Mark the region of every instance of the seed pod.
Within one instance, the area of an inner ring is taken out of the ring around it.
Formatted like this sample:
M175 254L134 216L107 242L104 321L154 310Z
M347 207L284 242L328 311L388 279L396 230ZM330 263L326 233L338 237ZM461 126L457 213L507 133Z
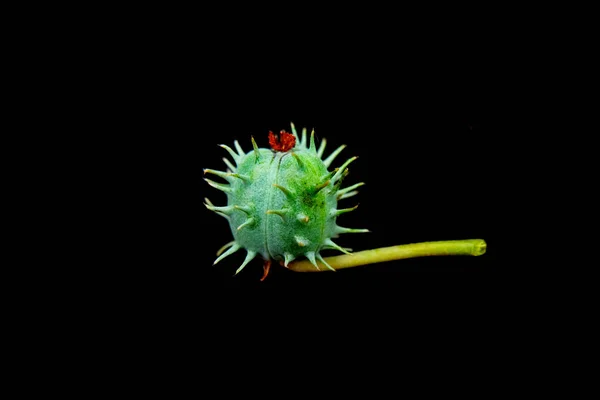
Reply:
M340 146L326 158L322 159L326 144L324 138L317 150L313 130L308 144L305 127L300 140L293 124L291 124L292 134L281 131L278 137L269 131L269 141L271 149L259 148L252 137L253 150L246 154L236 140L234 144L235 151L227 145L221 145L233 159L234 164L224 158L228 168L226 172L209 169L204 170L204 174L213 174L225 180L228 184L219 183L205 178L210 186L227 193L227 206L214 206L207 198L204 206L229 220L234 240L224 247L225 251L215 260L214 264L241 249L248 251L246 257L236 274L259 254L265 262L263 280L268 273L271 260L279 261L286 266L293 260L305 257L319 270L317 260L330 269L335 270L325 262L320 253L323 249L334 249L346 253L350 252L331 240L342 233L368 232L368 229L352 229L339 226L336 222L338 215L357 209L356 207L337 209L338 200L351 197L357 194L356 188L364 184L360 183L341 189L341 182L348 172L347 166L358 157L351 157L339 167L330 171L329 167L345 146Z

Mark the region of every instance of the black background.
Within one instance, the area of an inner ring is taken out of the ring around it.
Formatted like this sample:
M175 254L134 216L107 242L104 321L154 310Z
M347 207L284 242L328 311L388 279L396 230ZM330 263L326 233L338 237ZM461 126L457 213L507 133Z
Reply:
M486 361L513 369L523 359L510 344L523 339L522 325L503 324L503 316L513 321L513 310L493 305L516 304L526 321L535 318L546 298L524 309L514 293L526 267L524 259L503 257L507 248L519 247L531 235L520 225L507 223L506 217L521 199L508 174L519 140L515 140L514 105L523 93L510 82L515 71L520 71L521 59L511 52L503 34L514 27L504 21L486 30L488 12L474 15L450 6L456 13L451 16L439 9L415 13L399 10L299 6L286 16L254 9L246 15L237 5L226 3L227 10L162 10L145 15L150 6L127 15L117 10L93 28L97 41L84 36L81 45L65 49L75 62L55 62L76 88L66 94L78 105L60 110L76 121L76 133L67 145L83 158L100 149L101 157L94 161L100 173L70 182L79 195L64 200L69 208L91 198L94 203L77 214L83 229L72 229L81 246L65 241L56 248L69 254L78 250L74 268L62 269L64 256L39 263L53 281L42 282L52 296L63 295L67 306L54 308L50 316L74 305L81 308L67 318L77 325L67 340L85 330L102 335L84 344L102 351L111 338L120 343L118 356L110 359L110 370L123 365L127 379L135 368L120 362L136 345L151 369L157 364L157 348L185 359L193 375L199 368L219 375L219 390L232 390L247 371L259 371L260 377L241 388L273 388L278 369L292 379L291 391L335 371L337 343L347 379L362 381L362 373L392 364L392 376L382 375L378 382L389 381L395 391L404 390L401 366L430 378L434 366L447 374L458 369L462 388L470 386L476 371L487 375ZM218 249L233 238L225 220L202 206L205 197L222 206L226 197L203 181L203 168L223 169L226 152L217 146L238 140L246 151L251 150L250 137L266 148L268 132L289 128L290 121L328 140L327 154L342 144L348 145L333 165L357 155L345 184L365 182L358 195L343 202L349 206L359 203L358 209L339 218L341 226L371 229L371 233L342 235L336 242L355 251L415 242L483 238L488 244L487 254L477 257L427 257L363 266L335 272L295 273L275 264L264 283L259 258L233 277L245 254L241 251L212 266ZM264 358L263 350L272 350L291 364L304 366L302 373L289 372L284 363ZM326 343L322 353L306 356L303 349ZM92 182L91 193L79 193L81 182ZM158 366L160 371L185 364L169 361ZM52 126L43 132L50 138L64 126ZM34 328L35 334L51 331L52 324ZM64 93L61 80L51 76L58 93ZM100 313L81 300L93 297ZM418 364L404 356L411 350L416 351ZM465 349L473 349L477 357L465 358ZM436 377L428 383L447 389ZM360 362L361 353L378 359ZM82 316L91 318L89 328L81 323ZM465 370L456 361L462 361L475 367ZM71 29L65 36L78 36L79 29ZM243 356L244 348L261 353ZM500 383L489 388L504 387L504 372ZM215 353L218 364L206 358ZM493 350L510 355L498 358Z

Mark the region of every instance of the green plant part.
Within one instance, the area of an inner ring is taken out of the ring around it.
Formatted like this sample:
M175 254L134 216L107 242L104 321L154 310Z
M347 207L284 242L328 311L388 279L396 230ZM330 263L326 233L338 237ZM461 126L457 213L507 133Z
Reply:
M429 256L444 256L453 255L476 256L483 255L486 251L487 245L485 241L481 239L470 239L468 240L458 240L426 242L399 245L361 251L353 253L349 256L345 255L329 257L326 258L328 264L337 270L346 268L388 261ZM297 272L311 272L315 269L304 261L301 261L290 264L289 268Z
M227 184L217 182L205 178L209 185L226 193L228 205L215 207L209 199L205 198L205 206L228 220L234 239L219 250L214 264L241 249L246 249L246 257L237 270L236 275L259 254L264 261L262 281L267 277L273 259L289 269L299 272L333 270L404 258L439 255L482 255L485 251L485 242L480 239L422 243L396 246L353 253L332 241L342 233L362 233L370 230L345 228L337 224L337 217L358 207L338 208L338 201L355 195L362 182L342 188L342 181L348 173L348 167L357 157L348 158L340 167L329 170L330 166L346 145L341 145L327 157L323 159L326 143L324 138L317 150L313 129L308 142L306 128L302 130L301 139L297 134L295 126L291 123L291 134L282 130L278 138L269 131L269 142L271 149L259 148L252 137L253 150L245 153L237 141L233 142L236 150L221 144L234 160L232 164L227 158L223 159L228 169L224 171L204 169L204 174L211 174L223 179ZM323 258L319 252L326 249L335 249L347 255Z
M298 137L294 124L291 124L292 135L282 130L278 138L270 131L269 140L272 149L259 148L252 137L253 150L246 154L236 140L234 144L237 152L225 145L221 145L233 158L235 165L225 159L228 168L226 172L209 169L204 170L204 174L212 174L224 179L228 185L205 179L213 187L227 194L227 206L215 206L206 198L207 208L225 217L229 222L234 239L218 257L215 263L243 248L248 252L236 275L258 254L265 260L263 280L267 275L272 260L280 261L286 268L291 261L301 257L308 259L316 269L320 270L319 264L333 271L319 252L325 249L335 249L345 253L350 253L332 240L342 233L368 232L368 229L351 229L337 225L337 217L356 208L337 208L338 200L354 196L361 183L342 188L342 181L348 172L347 166L358 158L351 157L339 167L329 171L329 167L345 146L340 146L326 158L322 159L326 144L324 138L317 150L313 130L308 144L306 130L302 129L302 138Z

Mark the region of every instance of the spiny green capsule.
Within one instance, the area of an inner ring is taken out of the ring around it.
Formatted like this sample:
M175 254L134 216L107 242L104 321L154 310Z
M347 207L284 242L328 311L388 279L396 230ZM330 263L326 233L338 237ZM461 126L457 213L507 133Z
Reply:
M354 196L362 182L341 189L342 180L348 173L347 166L358 157L352 157L339 167L329 171L329 167L346 145L340 146L326 158L322 160L327 140L322 140L318 150L315 144L314 129L310 136L310 143L307 143L306 129L302 129L302 139L298 137L295 126L291 123L292 135L282 130L278 138L269 131L271 149L259 148L252 137L253 150L246 154L236 140L234 144L236 151L225 145L221 145L233 159L235 165L225 158L226 172L209 169L204 170L205 174L213 174L223 179L227 184L204 179L213 187L226 193L227 206L215 206L206 198L205 207L228 219L234 239L220 250L227 249L215 260L214 264L243 248L248 252L236 275L258 254L265 260L263 280L268 273L271 260L281 261L286 267L293 260L304 256L319 270L317 260L330 269L336 271L325 262L320 253L323 249L334 249L346 253L350 253L331 240L342 233L368 232L368 229L350 229L337 225L336 220L339 215L353 210L357 207L337 209L338 200Z

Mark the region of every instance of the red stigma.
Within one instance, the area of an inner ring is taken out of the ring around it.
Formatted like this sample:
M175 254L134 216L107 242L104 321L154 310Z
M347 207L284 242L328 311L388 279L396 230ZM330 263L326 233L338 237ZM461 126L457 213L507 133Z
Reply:
M294 147L296 142L296 138L291 134L282 130L280 130L279 138L271 131L269 131L269 143L272 149L276 151L282 152L286 152Z

